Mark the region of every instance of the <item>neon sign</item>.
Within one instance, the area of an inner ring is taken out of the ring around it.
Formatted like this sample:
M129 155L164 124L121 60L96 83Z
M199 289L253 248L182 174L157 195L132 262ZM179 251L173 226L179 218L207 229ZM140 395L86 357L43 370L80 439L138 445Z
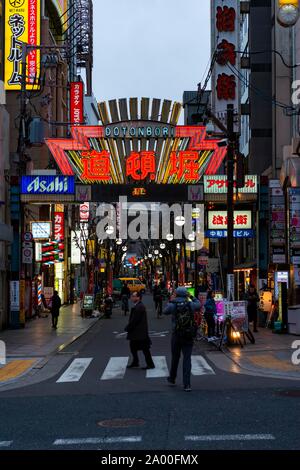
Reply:
M58 194L74 194L75 190L75 181L74 177L70 176L62 176L49 175L45 176L22 176L21 185L21 194L51 194L53 195Z
M72 139L46 139L47 144L62 173L69 176L78 176L82 183L87 184L95 183L126 184L136 181L154 182L158 184L166 184L186 183L197 184L204 174L215 174L224 159L227 151L226 147L218 147L219 139L207 139L205 126L173 126L174 137L168 137L163 148L162 138L156 137L136 138L126 136L114 137L111 130L112 136L108 137L107 126L73 126L71 130ZM114 129L112 124L109 129Z

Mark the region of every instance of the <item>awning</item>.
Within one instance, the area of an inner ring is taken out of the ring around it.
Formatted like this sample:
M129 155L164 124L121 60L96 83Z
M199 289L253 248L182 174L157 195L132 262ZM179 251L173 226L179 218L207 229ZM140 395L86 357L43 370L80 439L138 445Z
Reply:
M10 226L6 224L0 222L0 241L3 241L12 243L13 241L13 228Z
M282 187L287 184L287 180L289 179L290 183L289 185L292 187L300 187L300 158L295 156L296 157L290 157L283 161L283 162L280 174L280 182L282 186Z

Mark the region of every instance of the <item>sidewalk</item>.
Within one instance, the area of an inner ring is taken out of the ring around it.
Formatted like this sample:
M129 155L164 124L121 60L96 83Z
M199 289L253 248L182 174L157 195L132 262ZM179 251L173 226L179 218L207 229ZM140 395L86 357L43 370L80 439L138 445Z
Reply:
M79 303L69 306L63 306L60 311L57 330L52 329L51 314L49 313L48 317L35 318L27 322L24 329L12 330L6 330L0 333L0 341L4 341L6 346L6 365L0 365L0 386L23 375L34 368L41 368L48 361L49 357L62 350L68 345L85 333L93 325L97 322L99 318L82 318L80 315L80 305Z
M300 380L300 364L295 366L292 362L292 354L297 350L292 348L293 341L300 341L300 336L285 334L273 334L270 329L263 328L259 328L259 333L254 333L256 343L253 345L248 342L243 348L236 346L228 348L224 356L217 353L209 353L208 357L220 368L227 371L236 373L266 377L296 380ZM300 342L297 348L300 349ZM300 359L300 352L298 356Z

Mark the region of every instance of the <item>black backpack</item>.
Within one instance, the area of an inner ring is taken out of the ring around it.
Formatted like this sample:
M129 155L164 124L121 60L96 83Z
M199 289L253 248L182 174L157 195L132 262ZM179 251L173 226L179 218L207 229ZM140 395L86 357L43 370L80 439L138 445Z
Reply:
M194 315L189 302L184 300L181 302L174 302L176 308L175 327L175 331L178 336L183 339L190 340L196 337L197 330L197 326L194 319Z

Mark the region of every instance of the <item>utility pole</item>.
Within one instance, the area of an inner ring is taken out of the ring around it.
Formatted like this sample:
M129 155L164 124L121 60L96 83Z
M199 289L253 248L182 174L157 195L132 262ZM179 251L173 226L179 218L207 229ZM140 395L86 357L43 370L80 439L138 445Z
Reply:
M234 191L234 157L236 137L234 130L234 111L232 103L231 105L227 105L227 134L228 138L227 159L227 181L228 185L227 192L227 298L229 301L234 300L234 203L233 199Z

